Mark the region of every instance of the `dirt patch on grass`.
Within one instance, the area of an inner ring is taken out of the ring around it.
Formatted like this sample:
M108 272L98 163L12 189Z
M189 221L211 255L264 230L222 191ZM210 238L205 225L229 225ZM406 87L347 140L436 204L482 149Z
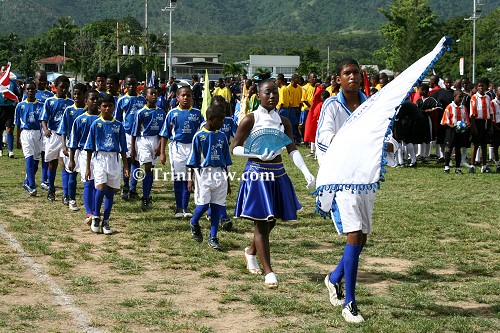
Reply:
M364 257L363 260L364 260L363 265L364 269L377 270L382 270L392 272L401 273L405 273L408 268L412 265L412 262L408 260L393 258L368 257Z

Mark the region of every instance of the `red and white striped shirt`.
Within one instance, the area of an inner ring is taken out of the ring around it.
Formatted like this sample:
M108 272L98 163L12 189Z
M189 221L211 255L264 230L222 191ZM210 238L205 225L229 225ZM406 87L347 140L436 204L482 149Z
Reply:
M497 98L496 98L491 101L491 105L493 117L495 123L500 123L500 100L498 95Z
M490 96L486 95L480 95L478 92L471 97L470 106L470 117L477 119L482 119L486 120L490 118L492 114L491 105L491 100Z
M455 126L458 121L463 121L467 123L468 126L470 124L469 119L466 108L462 105L457 106L454 101L446 107L441 121L441 125L450 125Z

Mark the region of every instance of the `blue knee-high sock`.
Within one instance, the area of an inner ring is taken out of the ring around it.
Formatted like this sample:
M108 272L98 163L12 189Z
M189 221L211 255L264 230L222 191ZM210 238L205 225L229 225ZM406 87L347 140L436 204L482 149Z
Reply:
M204 204L206 205L197 205L193 213L193 216L190 222L191 225L195 225L199 224L199 221L202 216L209 208L209 204Z
M94 185L94 180L92 180L84 182L83 187L84 185L83 194L83 201L86 213L86 215L93 215L94 205L95 190Z
M44 161L44 156L42 156L41 161L42 159L42 177L41 182L43 183L47 183L48 181L48 167L49 163ZM45 154L41 154L43 155Z
M220 206L222 207L221 209L221 213L220 215L221 219L229 219L227 212L226 206Z
M56 170L52 170L48 169L47 172L48 179L49 183L49 186L50 190L55 190L55 186Z
M34 181L32 188L36 188L36 179L35 179L39 166L39 160L35 160L35 158L32 163L33 173L33 178L34 176L33 183Z
M64 196L68 196L68 186L69 174L66 170L64 166L63 165L61 172L62 185L63 193Z
M186 181L182 181L182 187L183 185L182 194L182 207L183 209L187 209L189 204L190 197L190 193L188 190L188 185L187 187L188 182Z
M32 188L36 187L35 186L35 182L34 165L34 160L33 156L30 156L25 159L26 168L27 184Z
M182 209L183 207L182 202L183 204L182 198L183 200L183 182L181 181L176 180L175 182L174 180L174 191L176 206L177 209Z
M359 260L359 256L361 252L362 246L356 245L346 244L343 257L345 278L345 294L346 296L344 306L351 302L356 303L355 298L355 290Z
M134 161L131 166L130 179L130 183L129 181L130 187L130 191L136 191L137 183L138 183L137 178L135 175L136 170L141 166L137 165L137 162Z
M14 147L14 136L13 129L12 131L7 133L7 139L8 151L11 152L13 151Z
M339 283L341 283L340 282L344 276L344 255L343 255L338 263L338 264L334 270L330 273L330 277L329 279L332 284Z
M103 220L109 220L111 211L113 205L114 199L114 190L112 189L108 189L105 193L106 201L105 199L104 208L104 213Z
M342 256L338 264L335 269L331 272L330 277L329 279L331 283L335 284L336 283L340 283L340 282L344 276L344 256ZM360 253L362 252L363 246L361 246Z
M106 191L107 190L101 190L97 189L95 190L94 203L94 215L96 216L100 216L100 212L105 195Z
M148 174L146 173L143 180L143 197L145 198L149 198L151 193L153 182L153 174Z
M210 234L210 238L214 238L217 237L218 228L221 215L222 206L215 204L210 204L211 209L210 222L211 220Z
M68 173L68 195L70 200L76 200L76 196L77 180L77 172L71 172L73 173Z

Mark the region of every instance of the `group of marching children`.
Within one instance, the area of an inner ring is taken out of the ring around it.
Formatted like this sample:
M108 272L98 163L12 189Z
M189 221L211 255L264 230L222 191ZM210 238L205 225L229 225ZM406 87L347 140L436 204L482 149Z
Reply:
M66 76L59 76L55 81L56 95L46 90L47 78L45 71L36 71L35 82L26 82L24 100L16 106L15 122L18 127L26 164L26 177L23 187L32 197L38 195L35 177L41 157L47 164L42 166L42 188L48 189L47 200L56 201L55 181L57 168L60 163L63 194L61 201L73 211L79 211L76 198L77 174L81 174L86 221L94 233L112 234L109 221L115 193L120 189L121 173L123 177L121 196L124 200L137 199L137 180L142 177L142 211L152 208L151 193L153 182L153 168L159 156L162 163L166 162L166 144L169 139L169 158L174 179L174 190L176 206L175 218L193 217L191 222L194 240L202 241L199 220L208 208L212 222L209 245L217 250L221 248L217 235L218 225L222 215L223 225L229 229L232 225L225 208L225 198L230 189L227 183L227 177L222 177L222 183L212 184L199 175L217 171L226 173L231 161L229 154L229 139L235 132L235 125L228 113L227 102L222 98L215 97L213 104L207 111L205 123L200 110L192 107L193 95L190 87L179 87L176 92L178 105L167 113L164 109L157 106L158 92L155 87L149 87L141 94L137 93L137 79L131 74L124 79L124 95L119 97L117 77L101 73L95 76L99 89L88 90L85 84L76 84L71 92L72 99L68 97L70 81ZM191 191L195 193L196 208L194 217L188 206ZM203 171L191 176L188 167ZM104 202L104 212L100 213ZM138 173L143 170L144 176Z

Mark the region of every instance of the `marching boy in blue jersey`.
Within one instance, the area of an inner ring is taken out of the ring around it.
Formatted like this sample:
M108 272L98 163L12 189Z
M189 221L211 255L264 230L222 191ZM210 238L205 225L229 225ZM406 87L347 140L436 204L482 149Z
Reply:
M37 89L35 97L37 101L43 105L47 99L55 95L49 90L47 90L47 86L48 82L47 78L47 74L44 70L40 69L35 71L34 78L34 82ZM41 188L45 190L49 190L48 174L48 164L45 160L45 150L43 144L44 140L42 137L42 148L41 155L42 171ZM23 101L25 98L23 95Z
M174 179L174 190L176 205L175 218L192 217L192 213L188 209L190 194L187 187L187 179L188 171L186 165L187 160L191 151L193 137L200 127L202 120L201 111L191 107L192 101L192 92L190 87L186 86L177 89L177 94L178 106L168 112L163 128L160 133L161 139L160 160L164 165L166 161L165 149L167 140L170 139L169 146L169 158Z
M57 77L54 83L56 87L56 96L49 98L45 101L44 107L40 117L42 128L44 133L45 161L49 163L48 168L48 173L49 189L47 197L48 201L55 201L55 179L62 145L60 136L56 134L63 116L64 110L69 106L73 105L74 101L67 97L70 82L67 76L62 75Z
M80 210L76 203L76 198L77 174L79 170L74 171L69 169L69 150L67 145L67 141L70 137L73 124L75 119L86 111L85 96L87 89L86 85L79 83L73 87L73 94L72 94L75 104L66 108L56 134L61 135L63 159L62 177L63 199L63 203L68 205L70 210L75 211Z
M211 212L210 216L211 224L208 245L217 250L222 249L217 237L218 226L222 211L226 204L226 196L231 193L229 179L227 176L228 168L232 163L229 151L229 146L225 134L218 130L223 126L225 115L225 110L221 107L211 105L206 112L207 121L200 131L195 134L192 143L192 149L186 165L191 168L191 177L188 181L188 190L195 193L195 201L196 207L191 222L191 229L193 239L199 242L203 242L203 235L200 229L199 220L210 206ZM195 175L195 181L192 180L193 172Z
M141 208L144 210L150 209L152 204L150 195L153 183L153 176L152 167L157 163L157 157L160 153L160 146L159 133L165 121L166 115L164 110L156 106L157 98L157 90L153 87L148 87L146 93L146 97L147 105L136 113L136 118L131 133L132 137L131 144L131 156L132 160L138 160L140 164L144 166L145 173L143 181L143 195Z
M87 108L86 112L76 118L73 124L69 141L68 142L68 147L70 150L69 160L70 160L68 167L72 172L81 172L81 180L83 184L83 201L86 213L86 221L89 226L91 224L93 215L95 190L94 186L93 169L93 165L91 160L91 174L88 180L86 178L87 153L83 150L89 134L91 124L98 119L100 113L98 101L100 96L99 92L96 90L89 90L85 95L85 100Z
M87 141L84 148L87 152L86 173L86 179L90 181L91 175L91 161L92 155L94 155L93 166L93 173L95 186L94 213L91 226L91 230L96 233L102 232L107 235L113 234L109 224L109 220L114 198L114 191L120 189L120 154L123 162L123 175L125 179L129 177L126 152L127 152L127 144L123 125L113 117L114 109L114 100L113 96L107 94L99 97L99 107L102 115L96 120L91 125ZM100 211L105 196L103 221L101 227Z
M128 167L129 167L128 173L134 176L136 168L139 168L139 163L130 157L131 150L131 134L136 115L137 112L143 108L146 103L144 96L137 94L137 78L131 74L125 78L125 86L127 90L126 94L118 99L114 116L118 121L122 122L126 134ZM122 189L121 197L125 200L134 199L138 199L136 188L137 184L137 177L131 177L130 182L128 178L123 178L124 185Z
M225 111L225 117L222 125L219 130L224 133L229 144L231 143L231 139L235 135L237 127L236 123L230 115L230 106L222 96L216 94L211 101L211 105L222 107ZM227 213L226 207L225 205L222 209L220 217L220 224L223 230L227 231L231 230L233 225ZM211 212L209 208L207 219Z
M31 82L26 84L25 91L27 98L16 106L15 113L15 124L19 130L17 135L20 136L23 152L25 157L27 181L23 184L23 188L32 196L36 196L37 193L35 177L37 171L41 153L42 143L42 137L40 127L39 116L43 109L43 104L36 100L35 96L36 92L36 87L34 83Z

